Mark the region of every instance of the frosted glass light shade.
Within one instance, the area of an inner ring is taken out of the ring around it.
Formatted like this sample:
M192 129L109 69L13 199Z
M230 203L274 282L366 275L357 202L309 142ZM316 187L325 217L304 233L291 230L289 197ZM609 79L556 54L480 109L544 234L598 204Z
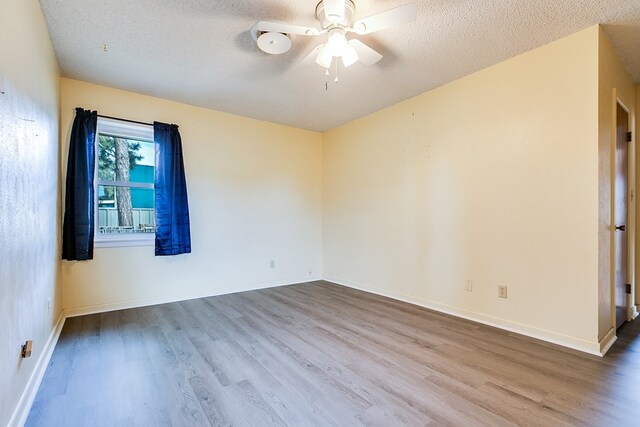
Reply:
M342 53L342 60L345 67L348 67L358 61L359 57L355 49L351 44L345 43Z
M333 56L330 48L325 44L319 49L318 54L316 58L316 63L321 66L325 68L330 68L333 58Z

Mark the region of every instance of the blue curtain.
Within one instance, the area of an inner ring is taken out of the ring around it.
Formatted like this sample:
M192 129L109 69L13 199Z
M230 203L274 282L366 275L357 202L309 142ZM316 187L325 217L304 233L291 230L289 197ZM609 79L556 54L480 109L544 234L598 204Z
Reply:
M94 231L94 193L95 137L97 122L97 112L76 108L76 115L73 123L69 148L67 167L65 205L63 224L63 236L62 259L71 260L86 260L93 259Z
M155 256L174 255L191 252L189 212L181 140L177 125L154 122L155 162L155 218L156 222L155 251Z

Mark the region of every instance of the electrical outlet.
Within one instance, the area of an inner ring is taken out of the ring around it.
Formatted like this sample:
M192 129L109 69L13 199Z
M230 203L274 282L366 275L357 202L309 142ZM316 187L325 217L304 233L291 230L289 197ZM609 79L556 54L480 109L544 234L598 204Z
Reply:
M465 291L472 292L473 286L473 281L471 280L466 280L465 287Z
M507 298L507 286L505 285L499 285L498 288L498 296L501 298Z
M309 270L308 274L309 272L309 276L312 276L312 270Z
M271 260L270 263L270 268L273 269L275 268L275 260Z
M31 357L32 351L32 342L31 340L27 340L24 345L21 346L21 354L22 358L27 358Z

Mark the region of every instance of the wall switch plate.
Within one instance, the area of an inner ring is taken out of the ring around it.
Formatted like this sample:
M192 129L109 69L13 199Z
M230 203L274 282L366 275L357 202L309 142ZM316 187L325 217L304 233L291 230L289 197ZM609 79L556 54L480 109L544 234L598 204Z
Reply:
M466 280L465 287L465 291L471 292L473 289L473 281L471 280Z
M51 311L52 307L52 303L50 298L48 298L47 301L47 306L49 311Z
M501 298L507 298L507 286L505 285L499 285L498 288L498 296Z
M275 268L275 260L271 260L270 263L270 267L271 269Z

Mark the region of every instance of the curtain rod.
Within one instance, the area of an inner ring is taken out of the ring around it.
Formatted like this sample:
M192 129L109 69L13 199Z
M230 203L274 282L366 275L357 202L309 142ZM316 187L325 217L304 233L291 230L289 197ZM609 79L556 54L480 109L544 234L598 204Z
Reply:
M103 115L98 114L98 117L116 120L132 123L150 126L153 126L153 124L144 122L127 119L115 117L111 116Z

